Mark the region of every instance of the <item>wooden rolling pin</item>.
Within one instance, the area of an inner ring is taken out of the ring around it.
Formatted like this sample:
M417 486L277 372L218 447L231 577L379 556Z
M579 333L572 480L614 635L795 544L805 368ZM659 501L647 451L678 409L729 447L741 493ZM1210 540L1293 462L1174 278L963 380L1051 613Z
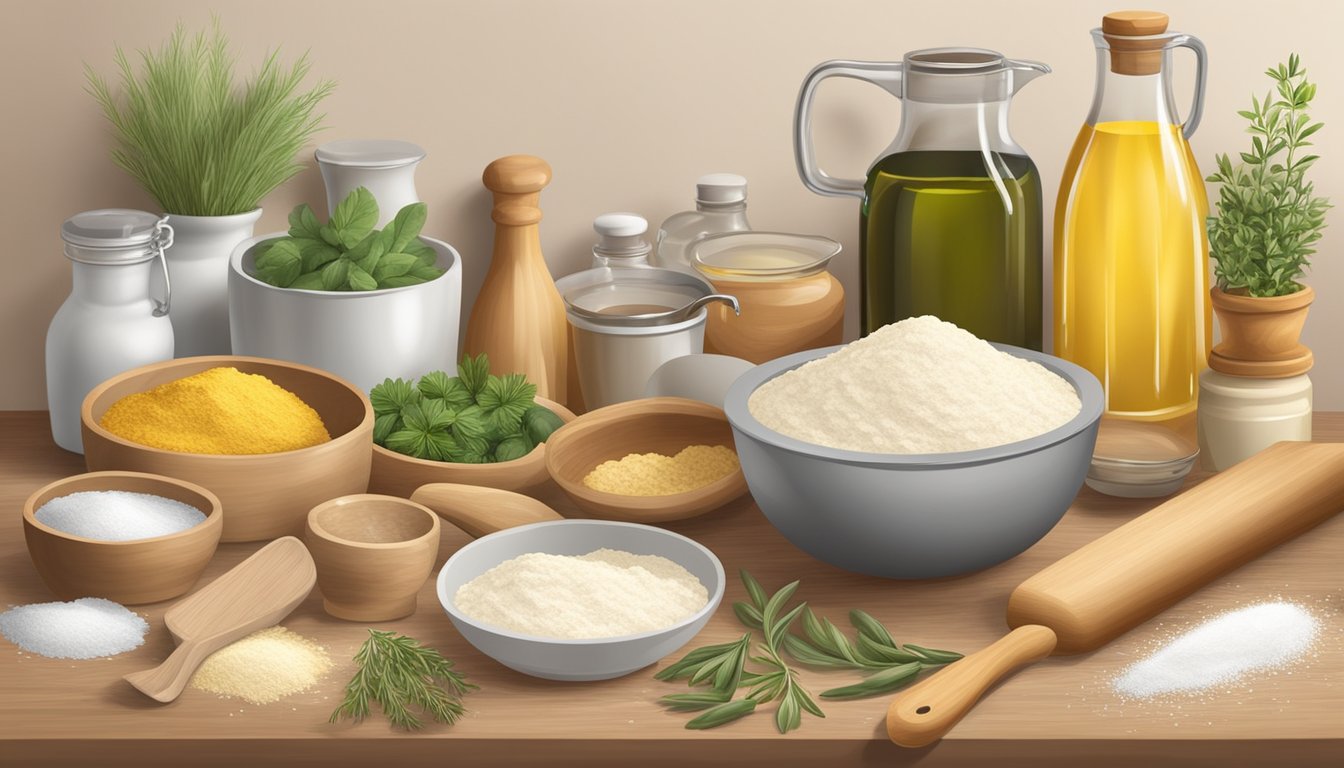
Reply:
M1280 442L1073 552L1019 585L1010 596L1006 618L1013 631L983 650L963 658L898 695L889 706L886 722L889 737L900 746L923 747L943 737L993 684L1018 667L1053 654L1071 654L1094 650L1217 578L1328 519L1344 507L1344 444Z

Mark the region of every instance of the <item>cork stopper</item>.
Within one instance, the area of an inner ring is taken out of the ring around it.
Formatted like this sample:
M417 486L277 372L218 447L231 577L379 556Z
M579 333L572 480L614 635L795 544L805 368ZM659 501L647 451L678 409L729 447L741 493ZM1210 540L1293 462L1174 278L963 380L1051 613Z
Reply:
M1130 10L1109 13L1102 18L1102 31L1111 49L1111 72L1124 75L1150 75L1160 73L1162 61L1162 51L1165 41L1143 38L1165 34L1170 19L1166 14L1154 11Z
M528 155L511 155L494 160L485 169L482 177L483 185L493 193L494 199L492 218L496 223L508 226L524 226L538 223L543 216L539 206L540 191L550 182L552 175L551 167L541 158Z

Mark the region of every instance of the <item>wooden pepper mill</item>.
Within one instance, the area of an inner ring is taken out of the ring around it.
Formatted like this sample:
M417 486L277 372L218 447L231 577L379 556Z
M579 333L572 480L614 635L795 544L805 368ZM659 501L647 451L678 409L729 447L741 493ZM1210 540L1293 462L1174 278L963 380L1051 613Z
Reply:
M539 207L540 192L552 178L551 168L543 159L528 155L511 155L495 160L484 169L482 182L493 194L494 244L490 266L468 321L465 349L471 355L486 353L494 374L524 373L537 387L537 395L562 403L567 401L568 327L563 303L542 254L538 225L543 215Z

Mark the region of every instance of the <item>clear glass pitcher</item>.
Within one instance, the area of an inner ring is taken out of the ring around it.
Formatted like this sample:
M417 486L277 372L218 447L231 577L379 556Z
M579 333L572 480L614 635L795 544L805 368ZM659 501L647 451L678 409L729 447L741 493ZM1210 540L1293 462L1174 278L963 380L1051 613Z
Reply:
M1102 27L1091 31L1097 49L1097 78L1092 106L1065 166L1055 214L1054 275L1054 353L1089 369L1104 384L1108 416L1158 421L1180 417L1195 409L1199 380L1211 343L1206 221L1208 206L1203 181L1188 142L1202 115L1207 53L1198 39L1186 34L1167 32L1167 16L1157 12L1128 11L1106 15ZM1193 50L1197 64L1194 103L1184 123L1177 115L1171 80L1171 54L1177 47Z
M986 339L1040 350L1042 343L1042 282L1041 189L1036 166L1008 132L1008 109L1011 99L1024 84L1051 70L1042 63L1009 59L995 51L972 48L939 48L910 52L899 62L830 61L815 67L803 82L795 114L795 155L802 182L817 194L861 198L861 329L864 334L907 317L932 313ZM811 130L811 101L821 80L837 76L872 82L903 101L902 123L895 139L870 168L866 179L836 178L822 171L815 162Z

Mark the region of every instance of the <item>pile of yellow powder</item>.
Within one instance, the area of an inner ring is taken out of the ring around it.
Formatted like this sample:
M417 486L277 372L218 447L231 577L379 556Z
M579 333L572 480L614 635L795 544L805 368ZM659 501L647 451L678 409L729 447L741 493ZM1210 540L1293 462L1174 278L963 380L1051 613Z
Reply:
M261 375L244 373L233 367L218 367L121 398L110 406L99 421L100 425L114 434L132 442L169 451L203 454L243 455L273 453L301 449L329 441L331 437L318 413L294 394Z
M734 451L726 446L691 445L671 457L656 453L630 454L621 459L604 462L582 479L585 486L598 491L631 496L658 496L675 494L702 488L739 469L739 461Z
M241 699L256 705L271 703L290 695L310 689L333 666L329 656L321 646L304 637L278 626L258 631L210 655L201 665L190 680L190 685L195 689Z

